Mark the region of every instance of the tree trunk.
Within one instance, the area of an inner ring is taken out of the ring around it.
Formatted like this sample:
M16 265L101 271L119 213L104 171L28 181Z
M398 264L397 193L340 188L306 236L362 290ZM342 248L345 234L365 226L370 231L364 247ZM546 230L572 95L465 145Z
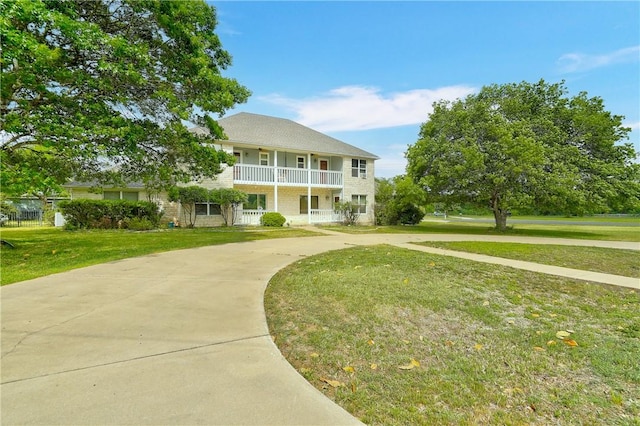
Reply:
M507 212L502 210L502 209L497 208L499 209L494 209L494 214L496 229L501 232L505 232L507 228Z
M491 206L494 214L495 224L496 229L501 232L505 232L507 228L507 224L508 210L503 208L500 204L500 194L494 194L491 201Z

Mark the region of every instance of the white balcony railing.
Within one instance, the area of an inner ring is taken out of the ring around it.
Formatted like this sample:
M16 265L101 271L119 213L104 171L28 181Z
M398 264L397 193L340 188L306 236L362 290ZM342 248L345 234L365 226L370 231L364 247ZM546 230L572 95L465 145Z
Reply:
M314 170L303 169L282 167L263 166L244 164L237 164L233 166L234 168L234 183L257 184L265 184L274 185L277 179L278 186L305 186L309 185L313 187L333 187L338 188L342 187L343 181L343 177L342 172L336 171Z

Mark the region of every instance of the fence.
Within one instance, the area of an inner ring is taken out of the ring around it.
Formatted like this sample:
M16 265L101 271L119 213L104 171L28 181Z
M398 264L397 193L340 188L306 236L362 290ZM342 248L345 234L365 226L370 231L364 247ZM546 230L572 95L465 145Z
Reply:
M6 215L6 221L2 221L2 226L7 227L39 227L48 224L43 221L43 210L32 209L34 210L20 210L16 212L12 212Z

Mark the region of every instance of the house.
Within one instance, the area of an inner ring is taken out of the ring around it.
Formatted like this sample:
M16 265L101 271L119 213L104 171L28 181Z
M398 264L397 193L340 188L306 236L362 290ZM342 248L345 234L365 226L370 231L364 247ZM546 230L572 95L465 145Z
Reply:
M360 206L360 223L374 223L373 211L375 190L374 175L374 163L378 156L287 119L243 112L218 120L229 139L217 141L217 147L235 156L237 162L232 166L226 167L216 178L191 183L208 188L234 188L249 194L248 202L242 206L237 224L259 224L259 218L265 212L272 211L280 213L293 225L334 222L339 220L334 211L334 204L339 201L351 201ZM197 217L196 226L214 226L222 223L219 206L208 203L200 203L195 206ZM143 187L134 185L127 188L104 189L104 198L145 199L146 194ZM183 210L179 204L171 203L160 197L166 218L181 218ZM66 185L72 197L96 197L100 194L92 194L87 187ZM199 127L191 129L195 133L206 134L209 130Z

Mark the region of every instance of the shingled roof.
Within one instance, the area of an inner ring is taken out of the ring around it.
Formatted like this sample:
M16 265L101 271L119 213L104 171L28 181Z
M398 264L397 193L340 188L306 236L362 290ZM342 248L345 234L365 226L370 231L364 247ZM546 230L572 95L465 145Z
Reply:
M242 112L217 120L223 128L230 142L245 146L253 146L271 149L295 151L334 155L348 156L373 159L378 159L378 156L304 126L291 120L250 113ZM207 129L199 128L191 129L196 133L206 133Z

